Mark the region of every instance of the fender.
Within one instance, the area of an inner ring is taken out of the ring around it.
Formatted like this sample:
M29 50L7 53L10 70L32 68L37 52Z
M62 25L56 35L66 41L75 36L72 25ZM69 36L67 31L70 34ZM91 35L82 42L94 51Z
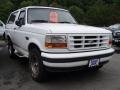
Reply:
M11 36L8 30L5 30L6 38L7 40L9 36L10 40L11 38Z
M41 52L41 47L42 47L41 43L37 40L32 38L32 39L29 40L28 45L28 49L30 44L35 44L39 49Z

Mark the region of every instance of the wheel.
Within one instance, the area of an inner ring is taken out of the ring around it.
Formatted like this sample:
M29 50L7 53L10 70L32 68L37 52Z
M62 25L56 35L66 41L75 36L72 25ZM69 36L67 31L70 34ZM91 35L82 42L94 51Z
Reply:
M15 57L15 52L14 54L15 50L13 47L13 45L11 41L12 40L8 40L8 52L10 57L13 58Z
M36 81L41 82L45 81L46 79L46 71L43 65L43 63L41 59L41 55L40 51L36 48L31 48L33 49L29 50L29 64L32 78Z

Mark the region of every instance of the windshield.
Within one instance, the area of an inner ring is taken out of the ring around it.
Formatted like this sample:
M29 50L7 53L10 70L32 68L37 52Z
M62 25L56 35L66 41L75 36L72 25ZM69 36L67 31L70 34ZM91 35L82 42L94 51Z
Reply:
M28 20L27 18L29 24L30 23L68 23L73 24L77 22L75 20L68 11L61 10L55 9L45 9L41 8L43 9L39 8L29 8L28 11Z

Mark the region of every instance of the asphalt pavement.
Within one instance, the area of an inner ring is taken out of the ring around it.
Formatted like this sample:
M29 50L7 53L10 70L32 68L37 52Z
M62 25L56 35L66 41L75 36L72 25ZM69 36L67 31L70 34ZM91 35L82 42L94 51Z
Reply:
M6 43L2 43L2 45L0 45L0 90L120 90L120 47L113 47L117 50L116 51L109 63L107 64L97 72L92 72L84 70L75 72L59 73L49 73L48 76L48 81L43 83L40 83L36 82L31 78L29 69L28 64L28 60L25 58L20 58L16 57L15 59L10 59L8 55Z

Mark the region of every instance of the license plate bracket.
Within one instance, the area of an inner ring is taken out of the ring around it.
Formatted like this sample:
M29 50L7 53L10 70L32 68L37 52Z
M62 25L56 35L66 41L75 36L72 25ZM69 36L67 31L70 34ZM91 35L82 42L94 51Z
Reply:
M92 67L99 66L100 60L101 59L91 59L89 62L89 67Z

